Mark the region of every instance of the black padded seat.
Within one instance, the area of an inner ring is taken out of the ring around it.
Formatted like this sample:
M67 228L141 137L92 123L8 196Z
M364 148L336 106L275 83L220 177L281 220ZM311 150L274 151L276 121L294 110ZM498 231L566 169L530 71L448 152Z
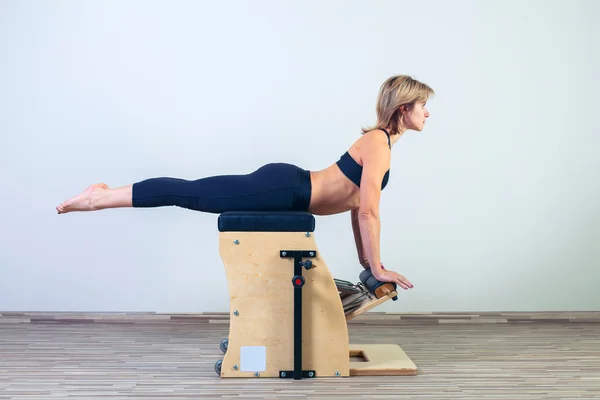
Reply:
M223 232L233 231L242 232L314 232L315 226L315 218L311 213L303 211L228 211L220 214L218 218L218 231Z

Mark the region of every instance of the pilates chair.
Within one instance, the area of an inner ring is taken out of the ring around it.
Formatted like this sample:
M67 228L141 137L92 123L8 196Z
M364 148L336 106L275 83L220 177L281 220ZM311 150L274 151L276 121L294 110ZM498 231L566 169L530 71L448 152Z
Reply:
M417 375L417 368L398 345L384 344L354 345L349 343L347 321L352 319L390 299L397 300L396 284L376 281L369 270L362 270L357 284L333 278L316 244L314 236L315 217L307 212L224 212L218 216L219 247L226 273L230 298L230 326L228 338L221 340L220 347L226 356L215 363L215 370L220 377L272 377L294 379L326 377L344 377L362 375ZM351 357L358 357L361 361L350 361Z

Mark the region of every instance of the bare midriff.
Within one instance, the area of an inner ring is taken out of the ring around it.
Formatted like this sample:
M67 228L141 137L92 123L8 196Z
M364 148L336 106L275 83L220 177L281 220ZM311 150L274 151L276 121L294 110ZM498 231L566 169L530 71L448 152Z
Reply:
M353 209L359 207L360 190L354 183L344 175L336 163L323 170L310 172L312 188L309 210L312 214L319 215L327 215L345 212Z

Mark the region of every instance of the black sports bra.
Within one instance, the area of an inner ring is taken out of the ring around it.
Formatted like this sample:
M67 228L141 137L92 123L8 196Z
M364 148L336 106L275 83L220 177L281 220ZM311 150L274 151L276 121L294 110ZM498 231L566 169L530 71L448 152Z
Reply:
M362 172L363 168L350 156L348 152L345 152L340 158L337 162L337 164L346 177L347 177L359 187L360 187ZM386 186L388 182L389 178L390 170L388 169L383 178L382 185L381 189L383 190ZM390 136L386 129L381 129L386 133L388 140L388 144L391 150Z

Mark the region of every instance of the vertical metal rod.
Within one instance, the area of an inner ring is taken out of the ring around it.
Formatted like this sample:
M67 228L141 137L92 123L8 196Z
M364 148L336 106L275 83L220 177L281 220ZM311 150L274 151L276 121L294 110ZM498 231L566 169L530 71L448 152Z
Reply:
M293 375L295 380L302 379L302 286L296 286L294 289L294 371ZM302 251L296 251L294 257L294 272L295 276L302 276L302 267L301 263L302 259Z

